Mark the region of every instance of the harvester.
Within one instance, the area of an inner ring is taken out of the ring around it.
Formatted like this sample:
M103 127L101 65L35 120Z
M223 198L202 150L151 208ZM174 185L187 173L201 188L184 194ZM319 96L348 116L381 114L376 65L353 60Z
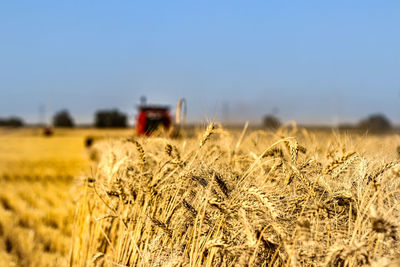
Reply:
M141 103L138 107L138 114L136 120L136 130L139 135L146 135L148 136L155 131L160 128L162 128L167 131L172 129L172 131L169 131L171 135L175 137L179 135L180 131L183 126L185 122L186 116L186 102L183 98L178 101L176 108L175 119L175 123L173 124L171 119L170 108L169 106L161 105L147 104L143 97Z

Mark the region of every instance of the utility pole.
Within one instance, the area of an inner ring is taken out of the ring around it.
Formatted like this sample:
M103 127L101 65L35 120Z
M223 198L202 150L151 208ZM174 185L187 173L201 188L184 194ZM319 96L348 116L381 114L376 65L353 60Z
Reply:
M38 126L42 127L46 125L46 109L45 105L41 104L38 109L39 115L38 120L39 118L38 125Z

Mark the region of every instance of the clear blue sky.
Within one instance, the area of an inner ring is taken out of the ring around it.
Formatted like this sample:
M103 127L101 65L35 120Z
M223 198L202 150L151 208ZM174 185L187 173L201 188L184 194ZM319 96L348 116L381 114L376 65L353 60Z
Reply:
M274 111L283 120L295 120L301 123L324 123L356 121L370 113L382 112L394 122L400 123L400 1L110 1L8 1L0 2L0 117L17 115L29 122L38 122L38 107L45 104L48 117L57 110L67 108L78 122L91 122L96 109L116 107L132 116L141 95L146 95L150 103L175 104L180 97L186 97L188 104L188 115L191 120L219 119L260 121L262 115Z

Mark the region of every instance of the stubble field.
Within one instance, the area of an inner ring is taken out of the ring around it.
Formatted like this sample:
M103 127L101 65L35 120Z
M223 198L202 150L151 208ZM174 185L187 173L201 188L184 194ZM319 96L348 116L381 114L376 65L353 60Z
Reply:
M400 215L399 155L396 148L400 143L400 137L394 134L381 136L308 131L294 127L280 129L276 131L244 130L227 131L220 126L211 124L187 137L172 139L161 136L146 138L133 136L132 131L58 130L55 136L44 138L35 128L15 131L1 130L0 142L0 266L246 266L286 265L291 266L315 265L320 266L379 266L400 264L398 223ZM84 148L84 140L87 135L106 136L89 149Z

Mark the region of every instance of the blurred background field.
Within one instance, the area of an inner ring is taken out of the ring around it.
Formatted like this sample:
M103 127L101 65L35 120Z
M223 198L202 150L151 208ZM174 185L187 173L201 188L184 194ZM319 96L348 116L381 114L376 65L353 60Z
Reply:
M59 180L61 178L68 180L88 166L88 162L84 144L85 138L89 136L107 137L118 136L131 133L132 135L133 130L104 130L100 131L95 129L57 129L54 135L49 138L43 136L42 129L36 128L22 128L18 129L0 129L0 175L5 179L40 179L45 178L50 179L55 177Z
M74 182L80 176L90 171L90 163L84 143L86 136L109 137L132 134L132 130L105 130L101 131L93 129L57 129L52 137L43 136L41 128L25 128L11 129L1 128L0 133L0 266L65 266L70 248L70 240L74 211L74 200L80 194L75 190Z

